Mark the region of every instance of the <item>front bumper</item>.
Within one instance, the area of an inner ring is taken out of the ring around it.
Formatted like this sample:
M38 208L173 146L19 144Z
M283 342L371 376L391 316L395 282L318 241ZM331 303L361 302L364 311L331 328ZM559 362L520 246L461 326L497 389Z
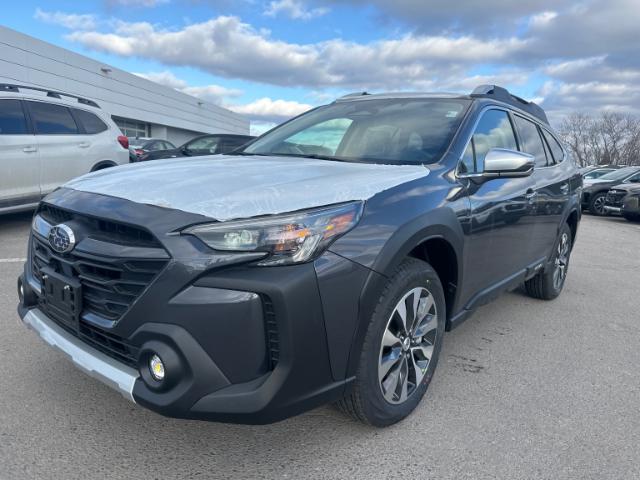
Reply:
M18 310L25 323L36 330L46 342L64 352L81 368L137 403L166 416L250 424L271 423L341 398L354 378L347 370L358 319L360 297L367 281L379 276L366 268L329 251L313 263L286 267L252 267L243 259L213 254L192 238L165 236L155 233L170 256L165 267L116 322L105 325L83 310L78 331L57 323L42 307L42 292L33 274L31 250L22 281L25 294ZM148 359L157 352L166 365L166 379L161 385L149 378ZM78 242L75 248L79 256L89 254L94 264L103 244ZM116 359L112 351L94 343L95 338L104 338L117 346L126 345L128 362L122 352ZM122 204L109 211L129 213ZM121 248L121 256L132 253ZM144 207L136 205L136 213Z
M622 212L622 208L620 207L608 205L605 205L604 208L605 211L609 213L618 214L619 214Z
M43 341L65 354L75 365L86 373L121 393L127 399L135 402L133 395L134 384L140 375L137 371L120 363L101 352L92 348L60 327L37 308L24 310L23 321L25 325L37 333Z

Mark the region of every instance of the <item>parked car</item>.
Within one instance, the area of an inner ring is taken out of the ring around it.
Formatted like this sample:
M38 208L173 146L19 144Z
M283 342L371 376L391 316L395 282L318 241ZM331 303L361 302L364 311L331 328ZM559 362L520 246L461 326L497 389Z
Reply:
M239 148L254 139L256 137L244 135L219 134L215 135L205 135L197 137L177 148L161 151L148 152L142 155L139 160L143 161L170 158L201 156L228 153Z
M596 179L584 179L584 188L582 196L582 208L587 209L591 214L600 216L608 214L605 208L606 196L609 189L616 185L621 184L636 183L640 182L640 167L624 167L606 174Z
M0 179L0 213L4 213L34 208L42 197L70 179L89 172L128 162L128 141L107 114L93 101L55 91L13 84L0 84L0 161L2 172Z
M90 373L139 404L168 416L246 423L271 423L335 400L346 413L375 426L387 426L407 416L420 402L435 372L444 333L460 324L479 306L522 283L529 296L550 301L562 292L580 219L581 176L548 123L544 110L494 85L478 87L471 95L421 94L351 95L306 113L260 137L238 155L171 160L95 174L72 181L43 200L34 219L24 274L19 280L20 314L24 322ZM527 305L533 318L538 307Z
M606 166L608 167L595 168L583 173L583 179L596 179L601 177L606 174L616 170L621 167L613 166Z
M628 193L623 199L621 213L624 218L629 221L640 221L640 187L636 188L630 189Z
M140 157L149 152L153 152L170 150L174 150L176 147L170 142L163 139L143 137L129 137L130 162L134 162L138 161Z
M628 220L633 220L640 219L640 210L638 210L638 204L637 199L640 195L640 183L628 183L615 186L608 191L606 196L604 209L606 213L622 215Z

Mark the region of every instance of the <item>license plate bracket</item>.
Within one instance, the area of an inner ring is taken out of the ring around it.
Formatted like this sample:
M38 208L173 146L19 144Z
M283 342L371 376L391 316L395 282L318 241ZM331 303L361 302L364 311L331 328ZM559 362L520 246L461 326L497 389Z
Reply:
M79 329L79 321L82 308L82 285L78 280L64 276L48 268L41 270L42 276L42 287L44 304L49 314L65 326L76 331Z

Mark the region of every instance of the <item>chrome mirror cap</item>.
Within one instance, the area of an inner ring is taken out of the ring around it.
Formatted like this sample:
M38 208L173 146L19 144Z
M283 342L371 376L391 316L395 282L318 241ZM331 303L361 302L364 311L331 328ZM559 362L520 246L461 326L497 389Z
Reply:
M486 155L484 161L484 167L482 175L489 178L506 177L506 178L515 177L524 177L529 176L533 172L535 160L532 155L522 152L508 149L496 148L492 148Z

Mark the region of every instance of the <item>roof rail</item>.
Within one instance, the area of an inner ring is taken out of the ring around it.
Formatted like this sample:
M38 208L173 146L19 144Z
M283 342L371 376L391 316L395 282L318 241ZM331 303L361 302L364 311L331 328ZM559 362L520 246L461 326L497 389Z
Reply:
M20 92L20 89L25 89L42 92L46 93L48 97L60 99L63 97L67 97L72 98L77 100L77 102L86 105L97 108L101 107L95 102L91 100L73 95L60 92L48 89L23 85L7 84L0 84L0 92L12 92L16 93Z
M533 102L529 102L517 96L512 94L505 88L495 85L481 85L476 87L471 94L472 97L491 98L511 105L524 111L537 118L546 124L549 124L546 114L540 106Z
M357 97L370 95L368 92L364 91L362 92L357 92L344 95L338 98L337 100L339 100Z

